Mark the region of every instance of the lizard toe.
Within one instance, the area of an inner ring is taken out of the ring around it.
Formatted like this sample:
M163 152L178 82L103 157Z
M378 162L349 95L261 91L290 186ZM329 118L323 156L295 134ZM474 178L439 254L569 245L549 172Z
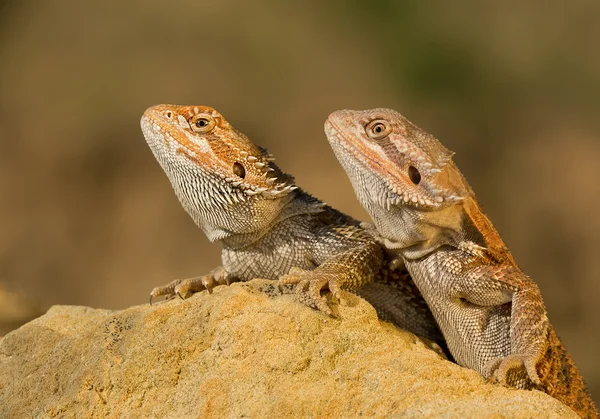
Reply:
M526 354L512 354L506 357L495 359L489 362L485 369L488 372L489 376L492 380L504 385L507 385L507 377L510 370L525 368L530 379L535 385L540 385L541 383L536 367L536 362L534 357Z
M164 296L166 300L172 298L175 294L175 287L183 281L179 279L171 282L165 285L153 288L150 294L150 305L152 305L154 299L161 296Z
M308 271L306 271L297 267L292 267L287 274L280 276L278 284L280 288L285 285L296 285L303 281L306 277Z
M342 300L342 292L339 283L340 282L335 279L328 281L328 287L333 296L333 297L339 304Z
M330 316L333 316L333 312L328 305L325 299L319 295L315 295L309 291L302 291L298 292L298 298L300 302L310 307L318 310Z
M315 275L313 271L307 271L296 268L292 268L289 274L280 277L279 284L280 291L284 285L295 284L295 291L299 301L304 304L332 316L334 315L325 298L321 296L321 291L324 286L328 284L328 279L320 275Z
M299 283L301 279L301 277L294 275L293 275L288 274L284 275L279 278L278 285L280 289L285 286L288 285L295 285Z

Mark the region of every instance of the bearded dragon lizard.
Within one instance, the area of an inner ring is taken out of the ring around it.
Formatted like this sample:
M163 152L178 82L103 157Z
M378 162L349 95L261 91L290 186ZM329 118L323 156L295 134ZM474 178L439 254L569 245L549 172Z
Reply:
M210 107L194 106L157 105L148 109L141 119L141 127L147 143L166 174L182 206L210 240L222 243L222 266L203 276L175 281L152 290L151 297L179 295L183 297L205 289L210 292L215 285L260 278L275 280L281 278L280 284L296 284L296 292L303 303L331 315L332 310L320 293L326 287L339 300L341 289L348 289L363 297L375 307L380 318L444 346L444 340L431 313L415 285L405 271L388 268L388 262L380 244L354 219L328 206L297 187L292 176L282 172L265 149L257 146L228 123L220 113Z
M332 113L325 124L325 132L336 156L347 173L358 198L371 217L386 246L401 258L429 306L441 329L452 355L460 365L476 370L484 376L500 383L522 389L538 389L562 401L583 417L598 417L598 412L576 367L550 324L538 286L518 268L510 252L477 202L473 191L451 158L453 154L431 135L414 125L397 112L386 108L362 111L343 110Z

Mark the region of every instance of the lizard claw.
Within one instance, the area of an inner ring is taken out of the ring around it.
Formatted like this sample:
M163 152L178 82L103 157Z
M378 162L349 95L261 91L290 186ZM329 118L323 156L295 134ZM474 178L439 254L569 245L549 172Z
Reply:
M340 303L342 299L341 296L341 290L337 282L338 281L332 280L334 281L329 280L331 281L328 281L328 286L331 293L333 297L337 303Z
M182 300L188 297L192 294L206 289L210 293L212 293L213 288L220 283L226 281L227 277L215 280L212 275L205 275L205 276L183 279L177 279L164 286L155 287L150 294L150 305L152 305L153 299L160 296L164 296L167 301L177 296Z
M170 283L166 285L153 288L150 294L149 303L152 307L153 301L156 297L162 296L166 296L166 300L171 299L175 295L173 291L175 287L181 280L175 280Z
M278 283L278 287L282 290L284 286L289 285L296 285L296 289L307 286L304 283L304 276L307 271L301 269L296 267L292 267L289 271L288 274L282 275L279 279Z
M325 298L321 294L322 289L327 286L332 293L335 299L340 300L341 291L336 282L335 278L331 278L331 275L325 275L321 273L315 273L315 271L308 271L295 267L290 270L288 274L281 277L278 284L280 289L287 284L296 285L296 293L300 302L308 306L319 310L332 317L335 317Z
M537 362L534 356L526 354L512 354L502 358L497 358L490 361L488 363L484 368L485 373L492 380L504 385L507 385L507 376L510 370L514 369L525 368L530 380L537 385L541 385L541 381L536 366Z

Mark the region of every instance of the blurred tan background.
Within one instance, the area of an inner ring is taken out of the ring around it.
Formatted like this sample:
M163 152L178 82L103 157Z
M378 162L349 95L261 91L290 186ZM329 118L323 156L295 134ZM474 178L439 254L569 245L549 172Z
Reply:
M52 304L72 304L115 309L146 303L150 289L174 278L200 275L219 264L220 245L211 245L182 209L140 134L139 119L146 107L160 103L212 105L254 141L270 149L283 169L295 174L299 185L336 207L362 219L368 218L355 200L350 184L327 144L321 125L330 112L343 108L394 107L458 153L455 158L523 269L540 284L552 321L580 367L596 400L600 402L600 222L598 218L600 166L600 3L594 0L565 2L397 1L130 1L0 1L0 312L5 328L17 327L30 310L43 312Z

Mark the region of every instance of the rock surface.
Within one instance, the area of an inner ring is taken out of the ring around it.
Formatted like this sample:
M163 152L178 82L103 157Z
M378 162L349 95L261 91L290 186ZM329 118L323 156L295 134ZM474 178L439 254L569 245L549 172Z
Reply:
M43 316L10 333L0 341L0 417L69 418L89 418L315 417L399 416L406 417L485 417L531 418L577 417L568 407L541 392L516 390L486 383L477 373L446 361L415 336L379 321L373 308L360 298L348 294L345 304L339 306L340 319L329 318L296 302L293 295L278 295L270 281L255 280L248 283L216 288L214 294L200 293L187 300L173 300L153 306L145 305L114 311L68 306L54 306Z

